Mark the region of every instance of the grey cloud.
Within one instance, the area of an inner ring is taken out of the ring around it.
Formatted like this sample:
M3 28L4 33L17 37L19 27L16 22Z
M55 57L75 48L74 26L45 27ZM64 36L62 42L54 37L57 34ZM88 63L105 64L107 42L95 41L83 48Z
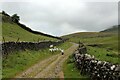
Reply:
M17 13L19 16L20 14L21 22L25 24L34 30L40 31L54 35L60 36L61 35L75 32L82 31L99 31L104 29L110 26L115 25L117 24L118 20L118 9L117 2L81 2L78 0L59 0L58 2L55 0L50 0L42 1L44 0L39 0L39 2L6 2L2 3L2 9L11 14Z

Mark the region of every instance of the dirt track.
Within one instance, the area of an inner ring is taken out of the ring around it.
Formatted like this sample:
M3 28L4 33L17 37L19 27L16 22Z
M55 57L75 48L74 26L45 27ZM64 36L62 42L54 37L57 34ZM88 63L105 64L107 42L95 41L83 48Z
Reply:
M65 49L65 54L64 55L58 54L46 59L42 61L41 61L28 69L22 73L16 76L15 78L64 78L64 73L62 71L62 67L64 66L62 66L64 62L69 56L70 55L72 54L74 50L78 47L78 45L73 43L73 45L69 48L66 50Z

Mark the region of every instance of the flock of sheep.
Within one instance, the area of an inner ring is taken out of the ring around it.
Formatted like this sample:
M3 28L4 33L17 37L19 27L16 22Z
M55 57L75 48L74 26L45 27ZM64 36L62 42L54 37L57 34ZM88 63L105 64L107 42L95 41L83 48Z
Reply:
M116 65L109 62L104 61L100 61L96 59L95 58L95 57L85 53L83 54L80 53L82 48L84 52L86 52L84 48L83 49L83 44L82 46L78 46L80 47L75 51L74 56L75 61L77 68L81 71L79 72L83 75L87 75L93 80L120 80L120 65L116 64Z
M51 45L50 44L50 48L49 51L52 52L61 51L59 52L64 53L64 50L60 48L55 47L57 46Z

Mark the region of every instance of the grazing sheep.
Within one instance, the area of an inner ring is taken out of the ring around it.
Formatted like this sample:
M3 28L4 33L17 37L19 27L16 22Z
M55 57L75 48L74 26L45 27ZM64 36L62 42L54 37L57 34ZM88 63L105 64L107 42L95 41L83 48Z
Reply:
M53 49L49 49L50 52L53 52Z
M53 48L53 45L50 45L50 48Z
M61 54L64 55L64 50L61 50Z

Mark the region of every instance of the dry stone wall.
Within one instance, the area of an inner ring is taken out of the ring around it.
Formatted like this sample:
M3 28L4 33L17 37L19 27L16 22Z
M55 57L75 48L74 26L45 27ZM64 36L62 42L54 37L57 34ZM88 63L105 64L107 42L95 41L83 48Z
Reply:
M58 45L64 42L65 41L58 41L54 42L50 41L47 41L43 42L9 42L1 43L2 47L2 52L3 56L13 52L15 51L26 50L24 49L34 50L38 50L49 47L51 45Z

